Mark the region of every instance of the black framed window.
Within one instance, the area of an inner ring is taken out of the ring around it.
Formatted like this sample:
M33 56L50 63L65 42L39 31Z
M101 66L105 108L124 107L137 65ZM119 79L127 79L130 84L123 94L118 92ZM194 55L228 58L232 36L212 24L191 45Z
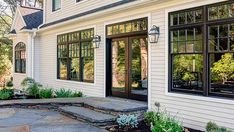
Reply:
M92 42L94 35L94 29L88 29L86 30L80 31L59 35L58 36L58 51L58 79L69 80L79 81L84 82L89 82L93 83L94 81L94 49L92 46Z
M18 73L26 73L26 45L22 42L18 43L15 47L15 72Z
M84 0L76 0L77 3L82 1Z
M213 96L234 97L234 14L234 2L229 1L227 2L223 2L210 5L207 5L195 8L178 11L169 13L169 45L170 49L169 54L169 61L170 71L169 69L170 84L169 91L176 92L184 92L189 93L200 94L206 96Z
M61 0L52 0L52 11L57 11L57 10L61 9Z

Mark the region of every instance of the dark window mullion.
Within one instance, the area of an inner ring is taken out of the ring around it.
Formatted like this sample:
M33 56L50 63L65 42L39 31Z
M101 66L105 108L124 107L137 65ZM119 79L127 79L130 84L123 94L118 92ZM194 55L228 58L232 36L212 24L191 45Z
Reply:
M204 66L203 71L203 94L204 96L208 96L209 90L209 83L207 82L210 82L209 75L209 61L208 56L209 58L208 51L209 48L208 44L209 46L208 41L209 41L208 38L209 38L208 35L209 37L208 32L209 34L208 29L208 25L207 27L206 23L208 20L208 9L205 5L203 8L203 14L204 12L203 18L204 16L203 20L204 18L203 33L203 61L204 65L202 66Z

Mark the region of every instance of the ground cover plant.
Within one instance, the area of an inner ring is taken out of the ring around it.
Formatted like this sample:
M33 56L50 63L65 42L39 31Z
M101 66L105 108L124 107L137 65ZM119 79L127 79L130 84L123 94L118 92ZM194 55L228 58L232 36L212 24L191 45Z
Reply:
M5 89L1 89L0 92L0 100L5 100L10 99L13 95L13 89L9 89L3 88Z
M52 88L43 88L39 90L39 97L42 98L53 98L53 92Z
M226 129L228 128L223 127L219 127L216 123L212 122L208 122L206 126L206 131L209 132L231 132L231 130Z

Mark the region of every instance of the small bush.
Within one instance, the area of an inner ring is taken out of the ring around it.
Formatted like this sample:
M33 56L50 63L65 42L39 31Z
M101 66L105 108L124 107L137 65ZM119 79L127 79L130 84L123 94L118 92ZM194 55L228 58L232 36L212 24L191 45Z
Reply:
M208 122L206 126L206 131L209 132L231 132L231 130L227 130L229 129L223 127L219 127L216 123L212 122Z
M71 90L67 90L63 88L60 89L55 91L56 97L59 98L64 98L73 97L72 91Z
M75 92L73 93L73 97L83 97L83 93L79 91L80 92Z
M138 123L137 118L135 115L128 115L122 114L124 115L120 115L118 119L117 117L117 122L120 128L124 129L126 131L133 128L137 128Z
M24 87L28 87L29 85L33 85L35 82L36 84L35 80L29 77L26 77L21 83L22 86Z
M5 100L10 99L13 95L14 93L12 89L4 89L0 90L0 100Z
M183 131L183 127L181 122L175 119L175 117L171 117L170 115L165 112L161 113L159 113L158 116L158 118L156 119L152 129L152 132L164 132L162 131L171 132L181 132Z
M13 82L12 81L8 81L6 85L8 87L13 87Z
M40 89L39 93L39 97L42 98L52 98L53 96L53 92L52 88L43 88L45 89Z
M152 125L150 124L154 125L154 123L157 118L157 113L152 111L148 112L147 111L144 115L144 120L147 125Z
M39 98L39 92L40 90L39 86L41 86L37 83L34 83L30 85L26 90L29 95L35 98Z

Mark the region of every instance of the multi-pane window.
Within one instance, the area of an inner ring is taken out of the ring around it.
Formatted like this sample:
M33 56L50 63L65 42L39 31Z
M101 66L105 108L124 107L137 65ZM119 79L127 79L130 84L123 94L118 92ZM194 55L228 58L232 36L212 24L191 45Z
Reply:
M134 20L122 23L115 24L109 25L107 27L107 34L108 36L117 35L121 35L121 34L134 32L134 33L138 32L142 32L147 31L147 24L148 26L147 18L142 18L140 19Z
M22 42L18 43L15 47L15 72L18 73L26 73L26 45L23 43Z
M60 9L61 7L61 0L52 0L52 11L55 11Z
M94 82L94 50L92 46L92 41L94 34L94 29L88 29L86 30L80 31L64 34L58 36L58 79L70 80L86 82Z
M234 97L234 17L231 15L234 14L234 3L229 1L201 7L179 11L169 13L169 32L170 36L169 41L170 51L170 71L169 76L171 76L170 81L170 91L185 92L200 94L207 96L212 96L216 95L228 97Z

